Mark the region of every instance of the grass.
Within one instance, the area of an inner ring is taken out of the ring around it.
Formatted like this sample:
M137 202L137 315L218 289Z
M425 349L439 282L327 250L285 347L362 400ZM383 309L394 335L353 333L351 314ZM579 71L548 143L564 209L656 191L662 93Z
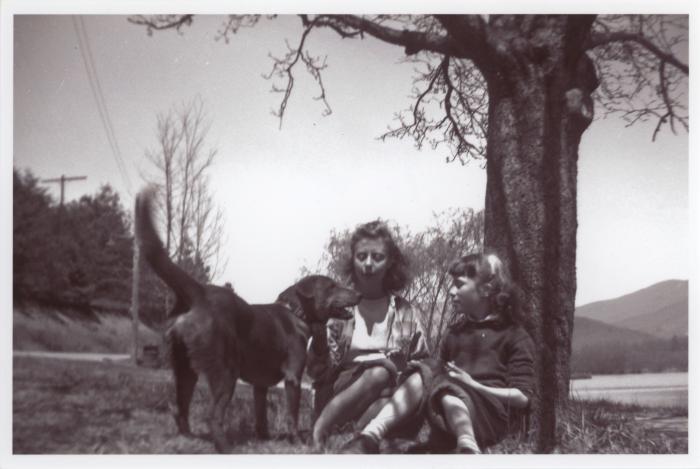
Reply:
M111 353L129 353L132 341L132 321L128 316L100 313L90 313L64 310L60 312L34 307L13 311L13 350L76 352ZM142 344L159 344L160 334L139 323L139 339Z
M688 454L687 417L687 408L658 408L616 403L604 400L589 401L572 400L565 416L558 423L560 442L554 452L563 454ZM507 454L531 452L534 446L532 435L518 435L506 439L488 451L492 453ZM669 429L661 429L653 423L659 419L676 419L679 428Z
M13 453L18 454L191 454L214 453L206 422L208 394L203 382L198 383L192 405L191 422L195 438L178 436L170 411L170 402L174 392L169 370L142 368L111 362L82 362L35 358L15 358L13 373ZM560 423L561 443L556 453L687 453L687 433L663 431L640 423L639 417L688 417L685 409L665 410L613 404L605 401L592 402L574 401L566 418ZM306 444L292 444L284 438L284 406L281 389L272 389L268 414L272 440L260 441L252 437L254 424L251 387L239 384L227 415L229 441L233 443L235 452L260 454L275 453L313 453L314 449ZM532 452L531 435L510 436L500 444L488 449L488 453L519 454ZM307 392L302 399L301 428L310 429L310 397ZM350 436L349 432L332 437L327 452L335 452ZM401 452L409 442L398 440L383 445L383 452Z

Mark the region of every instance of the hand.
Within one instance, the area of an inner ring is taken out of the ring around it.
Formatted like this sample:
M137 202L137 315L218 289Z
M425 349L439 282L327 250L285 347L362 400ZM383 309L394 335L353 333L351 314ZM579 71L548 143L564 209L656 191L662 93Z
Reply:
M406 356L401 350L397 349L393 349L386 352L386 357L394 363L397 368L401 371L406 367Z
M462 382L469 386L474 386L477 382L472 378L470 374L460 368L456 366L454 362L450 361L451 362L446 362L445 366L449 376Z

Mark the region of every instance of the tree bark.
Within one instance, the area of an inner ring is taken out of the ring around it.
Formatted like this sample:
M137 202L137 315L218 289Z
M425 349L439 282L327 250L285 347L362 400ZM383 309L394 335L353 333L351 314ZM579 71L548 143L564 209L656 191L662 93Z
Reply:
M576 190L578 147L581 136L589 124L592 116L591 92L598 85L590 61L582 50L592 21L591 17L548 16L534 18L528 29L512 17L500 24L506 58L503 68L488 77L490 107L487 140L487 182L485 210L485 246L495 251L504 258L519 289L518 298L523 322L535 341L538 356L537 393L531 413L537 432L537 452L550 452L557 441L556 424L558 412L567 401L569 389L569 364L576 284Z

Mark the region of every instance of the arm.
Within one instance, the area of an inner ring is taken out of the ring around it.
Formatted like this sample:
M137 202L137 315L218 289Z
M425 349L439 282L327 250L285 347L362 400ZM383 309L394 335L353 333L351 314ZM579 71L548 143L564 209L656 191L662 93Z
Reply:
M529 399L522 391L517 388L502 388L487 386L475 380L465 371L456 366L453 362L447 362L446 365L449 376L462 382L468 386L483 393L497 398L507 405L516 408L523 408L527 407L529 403Z

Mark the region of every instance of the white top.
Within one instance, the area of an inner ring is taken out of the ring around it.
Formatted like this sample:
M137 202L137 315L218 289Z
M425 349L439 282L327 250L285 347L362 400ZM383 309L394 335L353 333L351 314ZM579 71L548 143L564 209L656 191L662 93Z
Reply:
M354 312L355 324L348 354L352 361L358 362L360 361L373 360L386 357L384 352L388 350L389 325L392 311L395 307L393 299L390 297L387 313L381 322L374 323L370 332L366 321L359 311L359 306L354 306Z

